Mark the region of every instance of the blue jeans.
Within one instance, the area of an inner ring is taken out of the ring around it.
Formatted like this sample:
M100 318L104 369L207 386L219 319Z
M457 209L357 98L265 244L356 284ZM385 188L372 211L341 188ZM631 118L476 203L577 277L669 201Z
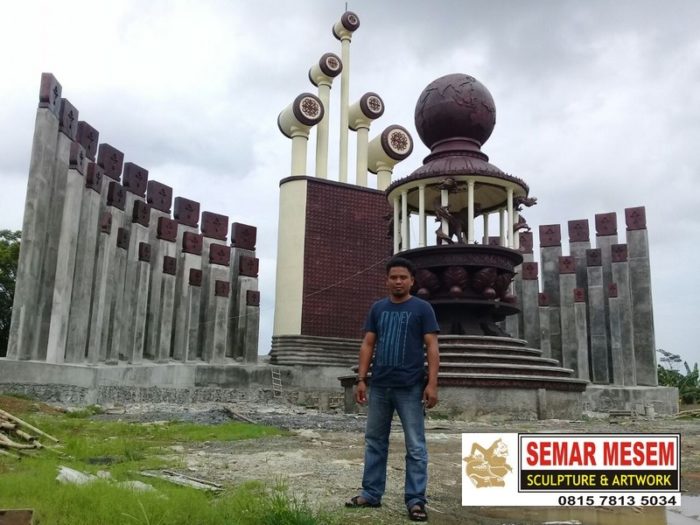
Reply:
M425 437L424 418L422 399L424 388L422 384L406 387L386 387L372 386L369 393L369 401L365 440L365 458L361 497L372 504L380 502L385 490L389 440L392 419L395 409L401 421L405 437L406 455L404 500L408 508L420 503L424 505L426 501L427 471L428 457Z

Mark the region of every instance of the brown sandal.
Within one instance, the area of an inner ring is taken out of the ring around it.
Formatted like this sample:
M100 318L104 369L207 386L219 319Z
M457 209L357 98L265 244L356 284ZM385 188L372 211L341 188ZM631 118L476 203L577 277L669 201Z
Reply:
M381 503L371 503L363 499L363 503L360 503L360 496L353 496L349 501L345 502L345 507L350 508L377 508L381 507Z
M409 520L419 522L424 522L428 521L428 517L427 513L425 509L425 505L421 503L417 503L411 507L408 511Z

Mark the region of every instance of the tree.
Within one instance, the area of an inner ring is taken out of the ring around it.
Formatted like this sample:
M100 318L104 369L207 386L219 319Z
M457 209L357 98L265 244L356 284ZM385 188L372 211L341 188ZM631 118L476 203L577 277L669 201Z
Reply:
M0 230L0 356L6 356L12 312L19 254L21 231Z

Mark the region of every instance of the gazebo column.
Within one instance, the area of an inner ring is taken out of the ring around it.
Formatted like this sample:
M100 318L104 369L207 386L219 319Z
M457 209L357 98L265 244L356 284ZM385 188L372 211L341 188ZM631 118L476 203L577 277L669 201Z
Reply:
M506 228L505 213L505 209L501 208L503 209L499 209L499 222L500 232L499 230L500 238L500 246L506 246Z
M447 189L443 189L441 192L441 207L445 208L449 208L449 194ZM445 219L441 219L441 225L442 231L447 237L449 234L449 224Z
M520 248L520 237L514 226L513 231L512 247L517 250ZM517 225L520 219L519 213L517 209L517 208L513 211L514 217L513 221L514 225Z
M513 239L514 235L513 212L513 189L508 187L507 192L507 213L508 217L507 244L506 246L510 248L514 248L514 241Z
M468 192L467 196L468 200L467 202L468 208L468 221L467 226L468 230L467 235L467 244L475 244L474 225L474 191L475 185L474 180L468 180Z
M393 198L393 208L394 212L393 223L393 233L394 249L394 253L398 253L400 250L400 203L398 198Z
M488 245L489 241L489 213L484 213L483 216L483 235L482 244L484 245Z
M410 249L410 244L408 235L409 229L408 204L407 193L405 190L401 192L401 251L406 251L404 250Z
M419 247L426 247L426 230L425 199L425 185L420 185L418 190L419 192Z

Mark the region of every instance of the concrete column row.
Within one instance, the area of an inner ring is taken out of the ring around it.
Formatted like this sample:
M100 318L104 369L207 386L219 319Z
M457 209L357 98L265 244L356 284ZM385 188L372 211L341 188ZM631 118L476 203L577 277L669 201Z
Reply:
M131 162L124 163L123 153L106 143L99 144L99 132L78 118L78 111L68 100L61 98L61 86L51 74L43 74L35 126L18 273L7 358L40 360L52 363L141 363L145 357L159 362L184 361L210 355L218 363L227 358L256 362L259 325L258 261L255 257L255 227L234 223L232 233L233 247L224 244L222 248L236 263L216 273L217 260L202 257L203 240L215 228L225 241L229 218L204 212L202 234L198 234L199 204L186 199L176 198L175 220L171 218L172 188L148 179L148 171ZM201 293L202 271L209 266L212 270L204 276L213 289Z

